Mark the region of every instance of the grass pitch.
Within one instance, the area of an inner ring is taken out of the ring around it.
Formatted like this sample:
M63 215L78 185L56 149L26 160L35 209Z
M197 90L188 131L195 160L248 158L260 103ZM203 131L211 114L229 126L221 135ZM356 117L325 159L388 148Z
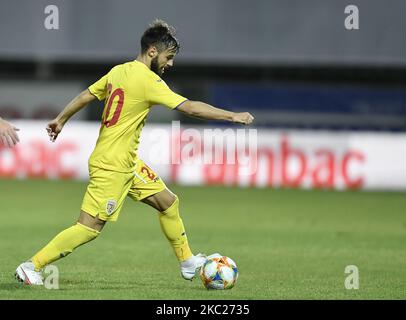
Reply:
M168 243L161 232L156 212L144 204L127 199L118 221L107 225L98 239L78 249L68 257L55 263L60 273L60 290L24 286L13 279L14 270L19 263L30 257L60 231L73 224L78 215L86 184L81 182L31 181L1 180L0 185L1 212L0 235L0 299L406 299L406 193L350 192L257 189L242 189L230 187L188 187L172 186L172 190L180 196L181 212L193 251L209 253L218 252L235 259L241 274L235 288L227 291L207 291L199 279L189 283L181 278L177 262ZM357 265L359 272L359 290L347 290L344 286L346 265Z

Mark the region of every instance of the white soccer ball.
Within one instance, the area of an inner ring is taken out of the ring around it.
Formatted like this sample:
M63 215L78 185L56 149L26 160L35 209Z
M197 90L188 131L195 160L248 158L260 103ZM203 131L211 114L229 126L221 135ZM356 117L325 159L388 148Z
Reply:
M214 254L207 257L207 260L204 264L200 270L200 276L202 281L204 285L207 289L218 289L216 290L230 289L234 287L236 283L238 276L238 270L235 262L231 258L218 254Z

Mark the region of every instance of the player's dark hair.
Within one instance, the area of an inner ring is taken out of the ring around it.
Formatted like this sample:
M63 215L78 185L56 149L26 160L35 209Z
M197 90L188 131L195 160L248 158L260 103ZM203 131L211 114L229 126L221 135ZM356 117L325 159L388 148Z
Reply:
M180 44L175 35L175 29L171 26L169 26L166 22L162 20L156 19L151 23L149 28L145 31L141 39L141 50L143 54L152 46L156 46L159 52L161 52L167 49L171 49L176 53L178 53L180 48Z

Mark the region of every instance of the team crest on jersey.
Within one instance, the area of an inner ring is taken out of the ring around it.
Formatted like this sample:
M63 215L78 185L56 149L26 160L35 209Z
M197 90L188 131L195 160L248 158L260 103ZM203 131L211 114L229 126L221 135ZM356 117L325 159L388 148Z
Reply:
M107 215L110 215L115 211L117 204L116 200L108 200L106 204L106 211Z

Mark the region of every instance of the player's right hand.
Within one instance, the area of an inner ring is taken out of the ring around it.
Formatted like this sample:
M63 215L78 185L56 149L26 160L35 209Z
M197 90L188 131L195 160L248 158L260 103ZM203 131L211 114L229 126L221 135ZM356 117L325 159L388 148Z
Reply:
M54 142L58 136L61 131L63 127L63 125L59 120L55 119L48 123L48 124L46 129L51 141Z
M254 117L248 112L242 112L240 113L235 113L233 117L233 122L238 123L245 124L247 125L252 123L254 119Z
M15 127L8 122L2 119L0 119L0 140L3 144L5 146L10 148L14 146L19 142L19 138L16 132L17 131L19 131L19 129Z

